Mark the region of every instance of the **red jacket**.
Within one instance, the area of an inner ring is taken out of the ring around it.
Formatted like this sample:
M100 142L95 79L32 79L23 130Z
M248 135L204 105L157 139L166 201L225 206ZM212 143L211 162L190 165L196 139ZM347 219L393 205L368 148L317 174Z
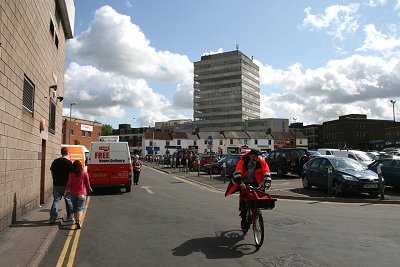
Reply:
M248 172L248 164L250 160L248 153L244 153L241 157L236 166L235 171L233 175L233 178L230 183L224 195L227 196L238 191L240 187L239 188L239 184L242 183L243 176L244 178ZM271 182L271 178L270 171L269 167L265 160L259 155L257 160L256 167L254 173L255 178L259 185L265 182Z

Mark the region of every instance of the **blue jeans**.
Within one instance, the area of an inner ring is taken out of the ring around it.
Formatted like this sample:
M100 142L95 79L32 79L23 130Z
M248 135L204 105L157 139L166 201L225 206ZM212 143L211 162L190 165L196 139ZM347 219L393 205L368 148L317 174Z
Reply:
M50 221L54 221L57 220L58 216L58 211L61 199L63 196L65 190L65 186L53 186L53 197L54 197L52 206L50 212ZM65 199L64 197L67 215L67 219L74 219L73 208L69 192L67 192Z

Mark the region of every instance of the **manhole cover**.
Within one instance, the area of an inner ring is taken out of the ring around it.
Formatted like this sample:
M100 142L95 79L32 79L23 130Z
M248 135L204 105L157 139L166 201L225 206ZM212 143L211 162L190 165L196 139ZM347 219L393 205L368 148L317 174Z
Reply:
M301 223L305 223L304 222L297 220L289 218L278 218L274 219L272 218L268 219L267 218L266 222L277 226L282 226L293 225Z
M320 267L320 265L305 259L300 256L296 254L286 254L288 255L272 257L264 258L257 258L255 259L264 265L264 266L271 267L303 267L301 266L308 267Z

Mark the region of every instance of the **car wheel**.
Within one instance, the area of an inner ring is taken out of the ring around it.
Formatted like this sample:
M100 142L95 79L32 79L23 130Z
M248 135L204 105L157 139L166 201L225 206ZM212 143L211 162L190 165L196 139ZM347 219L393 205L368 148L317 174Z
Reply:
M283 171L281 167L279 167L277 171L277 176L282 177L283 175Z
M337 196L342 195L343 195L344 191L343 186L339 181L334 181L332 186L332 190L333 194Z
M219 173L219 169L217 167L213 167L212 170L213 175L214 174L218 174Z
M305 177L302 177L302 182L304 190L305 189L311 189L312 186L311 185L307 176L303 176Z
M374 198L379 197L377 196L381 194L380 193L374 192L375 193L370 193L368 194L372 197L376 197Z

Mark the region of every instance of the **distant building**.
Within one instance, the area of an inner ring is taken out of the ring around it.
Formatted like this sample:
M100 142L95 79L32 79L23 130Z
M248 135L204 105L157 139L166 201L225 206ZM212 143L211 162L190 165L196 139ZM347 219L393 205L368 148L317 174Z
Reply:
M238 50L234 51L217 54L202 56L200 61L194 63L194 116L194 126L202 131L243 130L243 124L245 120L260 118L260 93L259 66L255 64L252 60Z
M25 214L51 198L53 186L50 166L53 160L60 156L62 133L62 111L64 96L64 67L66 51L66 40L73 38L75 9L73 0L35 1L7 1L1 0L0 11L0 137L0 230L4 229Z
M102 124L98 122L74 118L70 118L66 116L63 116L63 128L62 143L65 144L80 145L84 145L88 150L90 147L90 143L98 141L98 139L101 133Z
M335 120L324 122L321 129L320 136L321 146L329 148L336 148L343 149L343 148L364 150L377 149L379 150L385 146L385 141L388 136L385 136L387 128L396 127L400 126L400 123L389 120L385 120L367 119L367 116L363 114L350 114L346 115L340 116L338 120ZM395 142L400 141L392 136L391 142Z
M288 119L278 118L265 118L263 119L256 119L246 120L244 123L244 130L247 131L251 131L270 132L288 132L289 130L289 121Z

